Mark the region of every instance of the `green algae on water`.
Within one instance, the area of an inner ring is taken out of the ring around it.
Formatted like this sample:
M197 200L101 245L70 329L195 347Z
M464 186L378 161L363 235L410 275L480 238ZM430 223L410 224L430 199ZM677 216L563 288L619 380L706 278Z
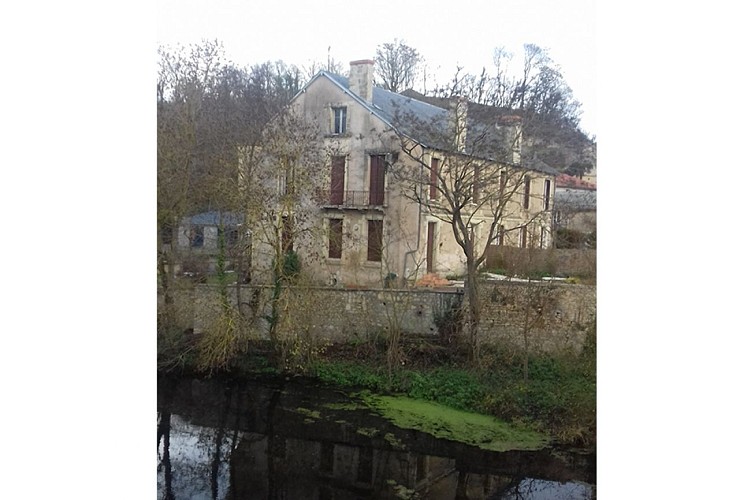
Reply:
M384 436L385 441L394 449L402 450L406 449L406 447L401 440L397 438L394 434L390 433L386 433Z
M366 409L370 408L366 405L354 402L349 403L328 403L321 406L328 409L339 410L357 410Z
M361 428L358 428L356 432L367 437L372 437L378 434L378 429L372 428L365 427Z
M312 410L305 408L299 407L293 411L306 416L313 419L320 419L321 415L319 411Z
M493 451L526 450L542 449L547 443L546 437L539 433L510 425L491 416L462 411L426 401L411 399L404 396L390 396L361 393L363 401L387 419L400 428L420 430L439 438L462 442L469 445Z

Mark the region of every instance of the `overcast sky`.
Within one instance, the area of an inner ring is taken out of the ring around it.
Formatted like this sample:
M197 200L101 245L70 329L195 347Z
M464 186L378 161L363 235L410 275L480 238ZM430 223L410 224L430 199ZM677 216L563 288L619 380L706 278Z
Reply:
M416 0L363 2L334 0L311 1L289 0L254 2L235 0L157 0L157 39L160 44L189 44L205 39L217 39L223 43L228 57L240 66L278 60L291 64L304 65L314 61L325 62L330 48L332 58L345 64L352 60L374 58L378 44L400 39L420 52L442 82L451 77L458 63L472 73L479 73L483 66L491 67L494 48L503 46L521 56L524 43L533 43L549 49L550 56L560 65L567 82L582 105L581 127L590 134L596 134L595 51L595 0L468 0L457 2Z

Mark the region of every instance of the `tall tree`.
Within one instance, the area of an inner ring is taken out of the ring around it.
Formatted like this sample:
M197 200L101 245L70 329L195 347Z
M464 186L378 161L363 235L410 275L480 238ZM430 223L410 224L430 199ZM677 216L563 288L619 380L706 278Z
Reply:
M258 64L249 68L240 68L226 61L221 43L209 41L190 46L160 47L157 86L157 175L158 269L160 280L160 293L167 307L160 310L160 326L174 325L172 290L175 280L176 263L181 259L177 230L183 217L209 210L244 214L245 207L238 203L238 168L241 148L256 148L265 140L264 133L270 120L281 112L300 88L301 78L299 70L282 62ZM221 281L225 265L230 259L241 266L245 265L244 242L233 246L227 245L224 230L220 221L217 264ZM228 299L222 286L224 303ZM245 231L237 232L245 239Z
M464 96L452 96L448 123L442 120L425 121L409 113L398 115L397 120L402 154L391 169L404 195L421 206L422 210L439 220L449 224L456 242L463 252L466 263L465 289L468 305L469 343L473 363L479 360L479 345L478 329L481 313L477 290L479 271L486 259L489 249L503 237L503 232L516 231L532 232L549 231L550 225L549 198L532 204L531 199L545 197L541 189L531 190L532 181L540 176L519 152L521 127L516 119L508 119L508 125L497 126L499 121L468 118L468 104Z
M401 40L396 39L392 42L379 45L376 51L375 64L375 71L380 79L381 86L393 92L399 92L411 88L420 74L420 69L424 60L417 50L407 45Z
M515 114L522 117L524 146L541 160L561 170L568 168L574 163L587 163L594 167L594 159L591 153L595 142L578 128L581 104L575 99L572 91L565 80L561 69L550 56L548 50L533 44L525 44L521 60L513 53L502 47L495 48L493 59L493 71L488 71L484 67L479 75L470 74L459 66L450 82L434 88L430 95L445 101L449 96L464 95L470 102L502 110L507 114Z

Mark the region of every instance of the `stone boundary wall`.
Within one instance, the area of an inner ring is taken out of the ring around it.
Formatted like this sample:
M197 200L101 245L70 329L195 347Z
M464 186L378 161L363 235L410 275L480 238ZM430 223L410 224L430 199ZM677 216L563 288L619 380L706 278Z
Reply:
M366 340L387 329L390 321L401 324L403 332L408 334L439 335L436 319L443 317L454 306L462 305L464 294L462 289L343 289L319 287L283 288L281 307L286 308L286 318L295 318L297 324L307 325L304 331L330 342ZM479 327L480 341L517 349L523 348L526 335L530 352L544 352L579 351L584 343L588 326L592 325L596 315L596 288L592 286L543 282L522 283L503 281L479 283L482 317ZM263 318L271 314L270 301L273 288L242 285L240 297L241 307L246 314L257 318L254 324L256 333L265 338L268 334L268 322ZM205 333L220 311L218 288L210 285L199 285L194 292L194 332ZM229 287L229 300L237 307L235 288ZM285 332L285 325L280 322L280 331Z
M515 349L524 349L525 335L530 352L543 352L547 353L569 351L580 352L585 340L587 328L593 325L596 315L596 288L587 285L560 284L552 282L499 282L481 282L478 292L481 304L482 317L479 327L479 335L482 342L505 345Z
M288 317L294 317L299 324L307 325L310 333L332 341L364 340L387 329L390 321L401 324L403 332L409 334L438 334L436 318L441 317L454 303L460 305L463 295L463 290L450 290L348 289L317 287L283 288L280 307L287 309ZM271 314L270 300L273 293L273 288L242 285L240 299L243 312L258 318L254 324L256 332L265 337L268 333L268 322L263 318ZM217 287L202 284L195 290L196 312L194 322L194 332L201 333L207 331L213 318L219 311L219 299ZM231 287L228 296L235 307L237 303L235 290Z

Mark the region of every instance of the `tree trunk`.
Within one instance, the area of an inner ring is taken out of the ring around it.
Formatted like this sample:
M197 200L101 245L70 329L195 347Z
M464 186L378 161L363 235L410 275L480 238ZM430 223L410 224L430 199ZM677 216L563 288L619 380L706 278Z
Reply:
M473 259L468 259L467 266L467 275L465 279L465 295L467 299L468 307L468 332L470 348L470 361L473 367L478 365L480 355L479 340L478 335L480 315L480 309L477 285L478 278L476 264Z
M164 300L164 306L160 312L158 326L162 333L170 331L174 328L177 322L177 314L175 310L174 297L172 289L173 271L173 259L164 251L158 252L158 265L159 287Z

